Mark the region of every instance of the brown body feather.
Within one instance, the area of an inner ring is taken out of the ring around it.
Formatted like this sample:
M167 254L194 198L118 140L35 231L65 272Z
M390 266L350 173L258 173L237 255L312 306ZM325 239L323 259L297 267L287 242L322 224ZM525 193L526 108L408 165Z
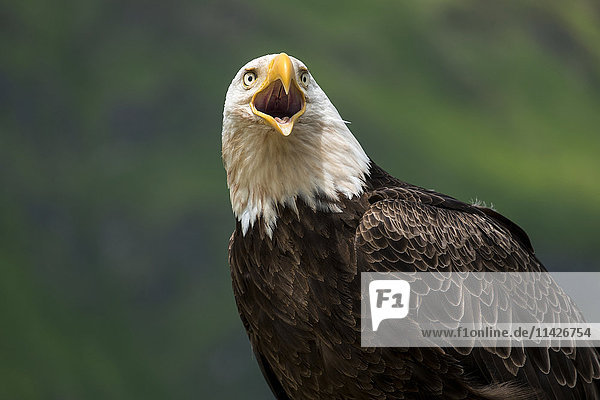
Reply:
M418 348L364 348L360 346L360 272L449 270L490 271L546 271L535 256L527 235L511 221L491 210L466 204L450 197L401 182L372 164L365 192L359 198L339 200L340 213L315 211L298 200L298 211L281 207L272 237L267 235L260 220L243 236L239 221L230 243L230 261L234 292L241 317L261 369L277 399L599 399L600 362L596 349L586 348L553 349L537 348L490 349Z

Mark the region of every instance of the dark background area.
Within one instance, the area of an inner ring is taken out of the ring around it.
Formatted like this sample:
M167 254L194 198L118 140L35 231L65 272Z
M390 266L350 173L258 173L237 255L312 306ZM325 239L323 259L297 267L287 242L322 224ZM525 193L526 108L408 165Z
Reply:
M594 1L548 1L541 3L516 1L326 2L308 0L286 4L273 1L38 1L7 1L0 5L0 311L0 399L114 399L271 398L254 360L235 307L227 262L227 243L234 226L220 154L221 111L228 83L244 63L263 54L284 51L304 61L368 153L377 163L401 179L466 200L482 200L522 226L529 234L540 258L552 270L591 270L600 268L598 256L600 209L600 5Z

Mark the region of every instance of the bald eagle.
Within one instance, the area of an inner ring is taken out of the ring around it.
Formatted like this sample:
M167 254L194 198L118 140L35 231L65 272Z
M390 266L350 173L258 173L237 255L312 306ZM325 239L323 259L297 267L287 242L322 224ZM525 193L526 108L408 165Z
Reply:
M369 158L303 62L283 53L255 58L239 70L228 88L223 114L222 153L236 226L229 245L229 260L236 303L260 368L276 399L599 399L600 361L595 348L382 348L360 347L360 272L400 271L545 271L522 228L489 208L467 204L446 195L406 183L389 175Z

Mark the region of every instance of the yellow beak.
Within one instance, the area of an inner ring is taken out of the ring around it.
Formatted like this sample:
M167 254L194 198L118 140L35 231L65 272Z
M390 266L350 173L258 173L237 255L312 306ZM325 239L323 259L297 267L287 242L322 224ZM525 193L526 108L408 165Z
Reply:
M288 94L292 80L294 76L294 68L291 60L287 54L281 53L272 60L269 65L267 81L269 82L273 82L280 79L285 89L285 93Z
M254 114L262 118L284 136L290 135L296 121L304 112L306 107L304 94L297 83L293 64L289 56L285 53L281 53L274 58L269 64L266 78L252 98L251 103L251 108Z

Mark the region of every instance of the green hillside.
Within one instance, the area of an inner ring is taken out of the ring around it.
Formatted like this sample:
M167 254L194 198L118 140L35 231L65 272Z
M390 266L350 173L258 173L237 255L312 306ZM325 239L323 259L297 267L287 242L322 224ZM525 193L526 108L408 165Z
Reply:
M0 176L5 190L0 199L0 319L0 399L120 399L269 398L235 309L227 264L227 243L234 225L220 154L220 128L225 91L233 75L246 61L264 54L284 51L303 60L369 154L379 165L406 181L444 192L464 200L481 199L522 226L529 234L541 260L552 270L598 269L600 207L600 5L592 1L538 3L518 1L327 2L221 1L96 1L16 2L0 5Z

